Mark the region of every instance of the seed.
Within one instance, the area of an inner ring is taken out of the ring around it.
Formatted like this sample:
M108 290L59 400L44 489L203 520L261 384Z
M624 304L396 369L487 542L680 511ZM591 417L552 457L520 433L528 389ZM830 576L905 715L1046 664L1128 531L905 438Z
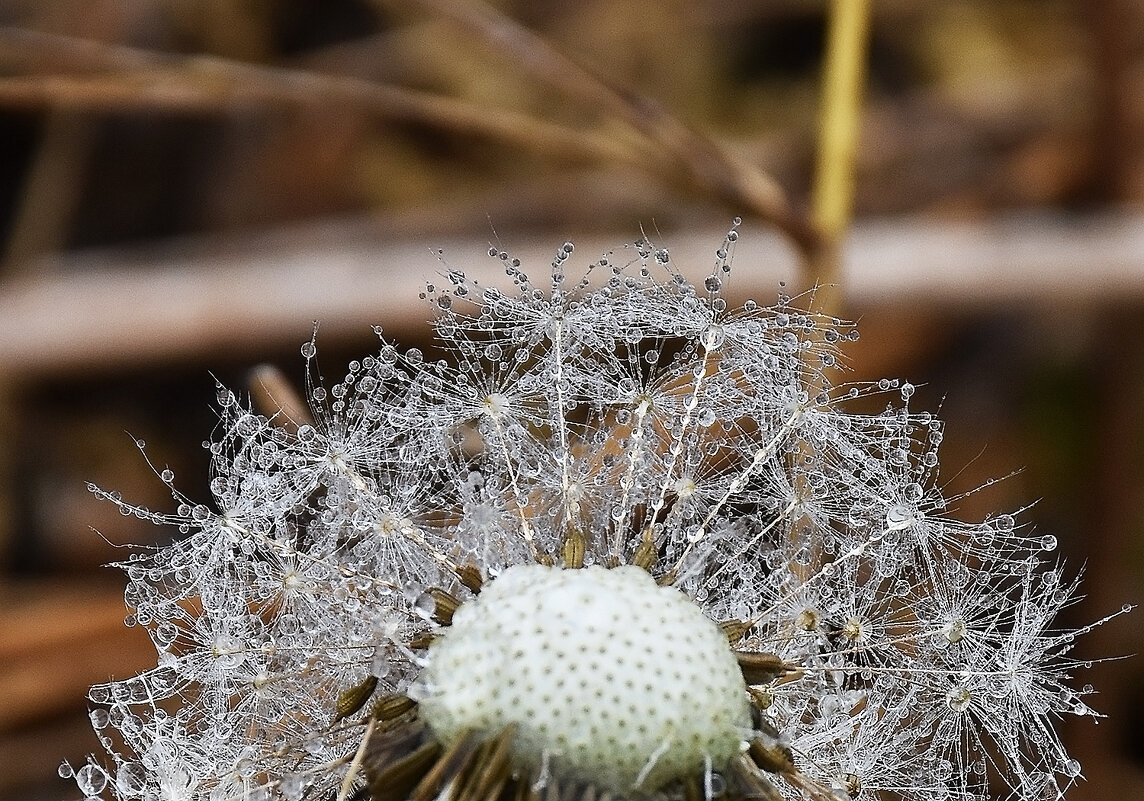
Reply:
M764 684L797 671L797 667L789 664L775 654L735 651L734 653L744 677L745 682L749 685L755 685Z
M444 590L437 588L430 588L428 591L434 602L433 619L441 625L446 626L451 624L453 615L461 603L459 599Z
M337 700L335 722L343 719L357 712L365 704L376 688L378 683L378 677L370 675L362 682L341 692Z

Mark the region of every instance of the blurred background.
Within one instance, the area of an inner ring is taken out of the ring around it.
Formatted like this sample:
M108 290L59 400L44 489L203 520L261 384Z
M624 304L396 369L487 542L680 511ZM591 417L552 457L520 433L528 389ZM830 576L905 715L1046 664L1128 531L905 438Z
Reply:
M207 499L206 453L216 381L243 389L255 364L271 362L300 386L304 372L299 347L320 323L318 365L332 377L376 346L372 323L408 346L425 341L430 310L416 295L448 265L495 277L489 243L510 251L541 277L556 247L571 238L582 264L647 234L695 277L708 270L733 216L744 216L731 297L767 302L814 279L799 268L798 224L771 225L704 169L704 147L670 151L675 122L711 146L715 166L746 165L781 186L793 220L805 219L814 168L826 4L818 0L504 0L495 6L525 30L474 21L466 0L46 0L0 0L0 799L75 799L55 767L99 748L86 720L85 687L154 665L155 652L142 630L125 628L121 576L102 566L124 554L118 546L170 537L90 496L89 481L157 509L173 505L140 448L191 497ZM1063 623L1076 626L1144 599L1144 12L1139 0L876 0L871 25L858 154L856 212L839 279L845 316L859 321L862 337L849 351L850 380L904 377L922 386L912 403L947 419L941 479L957 501L956 514L969 520L1028 506L1021 519L1059 538L1061 559L1085 576L1085 596ZM1099 662L1077 679L1096 686L1105 721L1060 724L1087 777L1069 799L1144 799L1144 660ZM1092 633L1076 649L1080 660L1140 652L1140 611Z

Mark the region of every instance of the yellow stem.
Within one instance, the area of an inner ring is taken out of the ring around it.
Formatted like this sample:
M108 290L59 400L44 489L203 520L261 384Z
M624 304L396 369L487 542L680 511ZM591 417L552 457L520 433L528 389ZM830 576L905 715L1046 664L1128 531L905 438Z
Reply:
M823 239L810 264L812 277L820 287L816 306L825 314L838 314L841 304L841 269L840 246L851 218L855 183L855 161L862 100L871 0L831 0L819 130L819 141L812 204L812 222Z

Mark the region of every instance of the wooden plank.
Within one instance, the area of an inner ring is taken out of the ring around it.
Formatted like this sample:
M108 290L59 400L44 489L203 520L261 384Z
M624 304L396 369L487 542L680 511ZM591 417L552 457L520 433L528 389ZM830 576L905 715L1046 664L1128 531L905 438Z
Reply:
M22 379L69 371L102 370L174 359L201 358L221 349L239 356L309 339L312 321L321 321L321 337L328 342L368 336L370 325L380 323L389 331L422 330L432 310L417 297L427 281L439 281L447 266L456 266L484 282L505 283L501 262L487 256L488 241L469 239L394 241L376 235L366 223L346 223L266 235L241 244L205 240L171 246L169 251L96 251L63 255L45 276L0 286L0 374ZM1144 215L1108 215L1093 217L1016 216L986 222L961 224L912 219L861 222L848 240L844 281L847 306L853 315L878 307L925 304L959 310L987 306L1120 303L1144 300ZM748 226L737 243L729 299L736 303L749 296L768 303L778 291L778 282L796 280L796 257L790 245L773 233ZM709 229L656 237L671 250L676 267L694 281L710 270L724 230ZM552 256L565 237L529 235L501 243L541 286ZM615 237L580 237L568 274L618 245ZM618 254L612 261L635 259L634 248Z
M0 724L1 733L81 706L91 684L132 675L155 664L155 650L143 630L124 627L125 610L121 585L82 583L66 584L56 581L21 585L18 589L7 588L0 609Z

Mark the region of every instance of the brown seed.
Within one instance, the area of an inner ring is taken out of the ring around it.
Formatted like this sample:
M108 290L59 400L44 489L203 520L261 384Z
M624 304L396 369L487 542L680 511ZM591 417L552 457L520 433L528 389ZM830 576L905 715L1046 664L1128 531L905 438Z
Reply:
M745 681L749 685L763 684L799 671L797 667L786 662L775 654L754 652L734 651Z
M728 640L729 644L734 645L744 638L753 626L753 621L745 621L737 619L732 619L718 623Z
M475 594L479 594L482 588L483 582L483 578L479 568L472 564L466 564L457 567L456 572L459 579L463 585Z
M745 799L756 799L760 801L787 801L784 797L771 782L745 754L739 754L728 764L727 775L731 782L739 790L738 795Z
M763 711L769 708L773 702L774 698L773 694L768 690L748 686L748 690L752 703L758 710Z
M467 770L479 747L478 733L471 731L466 731L447 748L434 765L411 792L409 801L431 801L439 796L443 787L457 776Z
M341 692L337 698L335 722L339 721L353 714L362 708L377 687L378 678L371 675L358 684Z
M538 801L538 795L536 791L533 787L534 781L531 775L527 772L523 772L514 779L514 786L511 801Z
M789 749L777 744L769 745L757 738L751 741L748 752L756 765L764 771L786 775L798 773L793 761L793 756Z
M631 564L641 568L650 573L653 569L658 556L656 545L652 539L645 537L636 549L631 560Z
M403 801L413 788L417 786L437 761L441 751L441 745L435 741L430 741L423 744L413 752L376 770L367 767L366 773L369 780L370 801Z
M451 624L453 615L460 604L460 600L446 591L439 588L430 588L428 591L434 602L433 619L442 626L447 626Z
M399 694L388 694L376 700L371 709L371 716L380 721L391 721L411 710L416 706L416 702L406 696Z
M511 776L512 767L511 756L511 746L517 730L516 724L511 724L503 729L499 735L483 747L468 782L459 797L458 801L482 801L495 798Z
M426 633L410 638L409 647L416 650L428 648L438 638L433 633Z
M586 546L583 534L577 530L572 530L566 538L562 547L562 558L566 567L576 569L582 568L584 563L585 550Z

